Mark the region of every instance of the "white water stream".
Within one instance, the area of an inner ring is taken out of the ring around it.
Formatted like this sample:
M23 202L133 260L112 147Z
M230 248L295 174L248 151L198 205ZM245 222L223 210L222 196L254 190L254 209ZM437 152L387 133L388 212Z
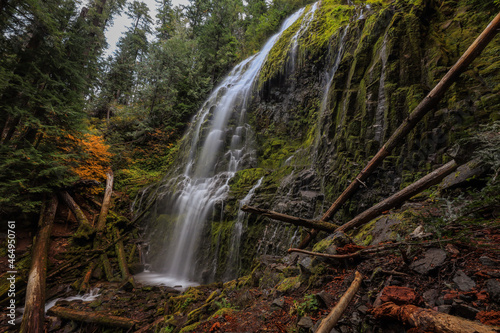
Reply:
M171 204L175 208L172 215L178 217L167 242L163 267L155 267L161 269L161 273L146 272L137 276L138 280L147 283L161 282L170 285L188 285L199 279L200 273L196 271L196 256L203 231L210 214L214 214L215 206L223 204L229 189L229 181L240 168L255 155L251 140L251 129L245 122L246 107L259 74L268 54L282 33L304 14L305 9L301 9L288 18L282 25L278 33L271 37L264 46L261 51L238 64L217 88L211 94L193 120L192 135L188 160L183 174L173 179L164 187L175 190ZM232 239L234 252L238 250L243 224L238 217ZM239 254L231 252L228 258L230 265L237 266L229 268L228 275L232 269L238 271ZM306 13L309 23L312 15L311 10L316 10L317 4Z

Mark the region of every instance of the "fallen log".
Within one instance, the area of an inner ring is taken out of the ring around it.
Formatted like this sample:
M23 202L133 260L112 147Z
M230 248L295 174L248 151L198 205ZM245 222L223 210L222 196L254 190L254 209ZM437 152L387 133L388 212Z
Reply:
M62 307L58 306L54 306L47 312L49 315L80 322L91 323L104 326L112 327L116 327L128 329L132 329L137 323L135 320L125 317L116 316L98 312L93 312L81 311Z
M450 86L454 83L470 64L484 49L500 30L500 12L471 45L456 63L410 114L396 130L382 147L363 169L335 201L323 216L321 220L326 221L330 220L342 205L355 193L358 188L391 152L428 112L436 106ZM317 234L317 230L313 230L310 234L306 235L298 248L305 248L309 243Z
M337 323L340 318L345 311L347 307L352 300L359 289L362 281L363 275L356 270L354 280L351 285L345 293L341 298L337 304L331 311L325 319L323 319L321 323L316 332L317 333L329 333Z
M81 209L71 196L70 196L68 192L64 191L60 192L60 196L71 211L77 220L80 225L86 227L90 228L91 224Z
M34 333L43 332L45 304L45 293L47 266L48 259L47 255L50 242L50 235L52 231L53 222L56 214L58 203L57 197L54 195L48 200L43 203L39 221L39 229L32 250L32 260L26 290L25 309L20 329L20 333Z
M128 266L124 249L123 241L121 240L119 232L116 228L115 231L115 235L118 240L116 244L116 249L118 260L119 265L123 280L131 279L131 275L128 269Z
M164 316L160 317L153 322L145 326L144 326L138 330L133 333L144 333L152 331L152 329L155 325L156 326L165 320Z
M241 206L242 211L260 215L276 220L296 225L310 228L314 228L320 230L329 232L333 232L338 226L332 223L327 222L323 221L310 220L296 217L276 212L255 207L246 205Z
M407 187L375 205L361 213L348 222L336 229L337 232L345 232L368 222L372 220L386 211L397 206L403 202L409 199L413 196L438 183L458 167L457 163L455 161L451 161L430 173Z
M412 305L407 305L399 306L391 302L387 302L373 309L372 313L376 319L390 319L399 321L405 324L418 328L423 331L441 333L497 333L500 327L490 326L468 320L462 318L431 310L422 308Z
M111 197L113 190L113 182L114 178L113 171L109 170L106 175L107 176L105 193L98 220L97 224L97 228L96 226L98 232L102 232L105 226L106 220L110 206L111 201Z
M324 253L314 252L300 249L296 248L291 248L286 252L290 253L294 253L293 252L305 254L315 256L328 258L333 259L344 259L355 258L360 257L363 252L363 250L362 250L352 253L341 255L335 255Z
M103 238L102 234L105 227L107 217L109 210L113 188L114 175L112 170L109 170L106 175L106 187L104 196L103 201L97 223L96 224L96 231L99 236L94 241L94 250L99 248ZM113 277L113 272L106 253L103 253L100 258L102 262L106 276L108 281L112 281ZM88 270L85 275L84 280L79 290L85 291L89 286L88 281L89 283L92 272L96 265L95 262L89 266Z

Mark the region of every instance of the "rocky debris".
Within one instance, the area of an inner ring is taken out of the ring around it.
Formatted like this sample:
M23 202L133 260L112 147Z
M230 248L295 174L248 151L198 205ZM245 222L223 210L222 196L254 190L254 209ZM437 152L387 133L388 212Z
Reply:
M424 258L418 260L414 262L410 265L410 268L419 273L424 275L428 274L433 271L440 267L445 263L446 259L446 252L440 249L436 248L431 248L424 253Z
M484 172L484 167L480 165L479 160L473 160L457 168L455 172L446 177L441 183L439 187L443 190L452 188L465 182L475 176L478 176Z
M335 302L335 298L327 292L324 290L323 290L315 295L319 302L326 308L330 308Z
M485 285L486 285L488 296L489 294L490 299L498 304L500 304L500 282L495 279L490 279L488 280L487 280Z
M279 297L281 298L274 299L271 304L271 305L275 306L279 308L283 308L284 304L285 304L285 300L284 297Z
M314 324L311 318L307 316L303 316L299 321L297 325L302 328L306 329L307 330L311 329L314 325Z
M455 275L454 279L453 277L453 282L455 282L459 289L463 291L469 291L476 287L476 283L468 276L461 270L459 270Z
M422 296L424 301L430 306L432 307L436 305L436 301L439 295L439 291L436 289L430 289L426 291L425 291Z
M500 262L496 260L494 260L487 256L481 256L479 259L482 265L489 266L493 267L498 266L500 265Z

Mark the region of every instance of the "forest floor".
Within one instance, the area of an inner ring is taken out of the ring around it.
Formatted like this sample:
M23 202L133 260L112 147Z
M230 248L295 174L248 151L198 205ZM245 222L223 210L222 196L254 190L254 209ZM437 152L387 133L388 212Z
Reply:
M376 320L371 312L377 305L391 301L399 305L411 304L490 325L500 325L500 229L496 220L491 223L467 227L470 239L454 238L437 240L428 234L418 241L418 245L405 243L395 249L373 253L357 258L334 260L326 258L314 258L301 254L291 254L281 257L264 256L256 260L252 273L233 281L188 288L182 292L176 288L116 282L93 282L94 291L98 290L99 297L86 300L60 300L56 305L94 315L116 316L135 320L134 329L122 329L61 319L48 313L46 320L46 332L131 332L142 329L148 332L313 332L350 285L356 270L363 274L363 282L359 291L332 332L402 332L409 328L398 322ZM49 283L47 297L67 297L77 294L70 282L59 279L57 284ZM65 249L66 235L60 225L56 230L53 244L60 249ZM364 247L348 245L336 247L337 253L344 254L359 250ZM17 331L18 326L8 325L6 315L2 314L0 331ZM461 228L450 224L451 229Z

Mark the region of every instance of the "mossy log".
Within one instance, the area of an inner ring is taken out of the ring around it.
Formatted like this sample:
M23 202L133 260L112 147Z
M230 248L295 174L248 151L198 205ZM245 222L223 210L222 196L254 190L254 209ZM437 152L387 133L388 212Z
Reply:
M284 222L293 224L299 226L307 227L329 232L333 232L338 226L332 223L323 221L310 220L297 217L291 216L284 214L247 205L243 205L241 208L242 211L260 215L276 220Z
M448 175L454 171L458 167L457 163L453 160L423 177L414 183L361 213L351 220L338 228L336 231L341 232L345 232L359 226L369 222L389 209L393 208L433 185L437 184Z
M496 333L500 328L486 325L443 313L418 307L413 305L407 305L399 306L391 302L388 302L372 310L372 313L376 319L390 319L399 321L407 325L419 328L421 331L441 333Z
M106 220L110 206L111 201L111 197L113 190L113 182L114 178L113 171L109 170L106 175L107 176L105 193L98 220L96 228L98 232L102 232L105 226Z
M383 146L335 201L323 216L321 220L326 221L330 220L339 209L356 191L359 187L368 177L382 162L391 152L394 148L401 144L404 138L428 112L436 106L449 88L459 77L472 62L484 49L500 30L500 12L490 23L475 41L471 45L455 64L440 81L419 104L395 131ZM312 230L312 232L306 236L298 247L304 249L317 234L318 230Z
M42 206L39 222L39 230L36 237L32 251L32 260L31 267L29 272L26 292L25 309L20 330L21 333L32 333L43 332L44 321L46 276L47 272L48 252L53 223L56 214L58 203L57 197L53 195L50 200L46 200Z
M128 269L128 266L125 252L123 242L120 237L119 231L115 228L115 233L117 241L116 245L116 249L118 260L119 265L123 280L131 279L131 275ZM132 278L132 282L133 284L133 280Z
M109 170L106 175L107 176L105 194L96 226L96 229L99 236L94 241L94 250L99 249L102 237L102 233L105 227L106 219L108 214L111 201L111 197L113 189L113 185L114 175L112 170ZM113 279L113 272L106 253L101 254L101 259L108 282ZM85 275L84 280L80 288L82 290L86 290L88 286L92 272L96 265L94 262L89 267Z
M135 320L125 317L115 316L97 312L92 312L82 311L71 309L66 308L58 306L55 306L48 310L48 314L54 316L66 319L80 322L91 323L104 326L112 327L116 327L128 329L132 329L137 323Z
M91 224L81 209L71 196L70 196L68 192L64 191L60 193L60 196L71 211L81 226L90 228Z
M355 273L355 277L353 281L348 289L336 305L331 311L325 319L323 319L316 333L329 333L337 323L340 318L345 311L359 289L362 281L363 275L357 271Z

